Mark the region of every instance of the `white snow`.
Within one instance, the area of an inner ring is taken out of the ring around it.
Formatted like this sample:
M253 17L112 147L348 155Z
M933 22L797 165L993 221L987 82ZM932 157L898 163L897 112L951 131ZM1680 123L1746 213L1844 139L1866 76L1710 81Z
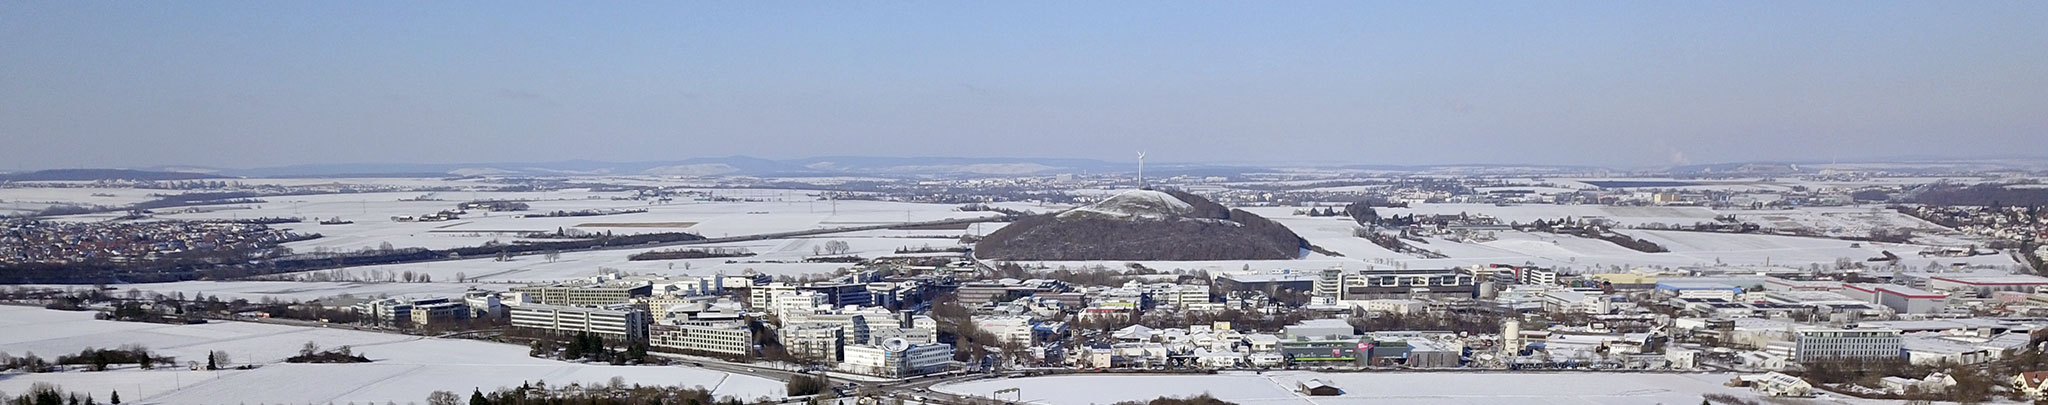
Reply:
M251 403L347 403L420 402L434 390L462 392L477 388L488 390L544 379L550 384L603 384L613 376L644 385L705 386L721 396L736 396L750 401L759 397L781 397L783 385L775 380L688 367L590 365L531 358L523 346L466 340L438 339L348 330L230 322L195 325L168 325L92 320L90 312L65 312L23 307L0 307L0 337L0 349L17 356L33 352L45 359L91 347L108 348L135 343L185 361L203 359L209 350L226 350L238 364L260 364L259 369L212 372L131 369L102 372L71 371L47 374L9 374L0 379L0 391L21 392L34 382L53 382L70 391L91 392L100 397L114 390L132 391L123 400L138 403L219 403L226 399ZM328 348L346 344L374 361L366 364L294 364L278 363L309 340Z
M1193 206L1167 193L1149 190L1130 190L1100 202L1076 208L1059 214L1062 219L1084 215L1096 214L1119 218L1160 219L1185 215L1192 212Z
M1588 372L1552 372L1512 374L1505 372L1263 372L1223 372L1201 376L1119 376L1112 374L1091 374L1087 376L1038 376L977 381L958 385L940 385L939 390L956 395L988 395L999 389L1020 389L1025 401L1047 405L1085 405L1123 401L1143 401L1157 397L1188 397L1205 394L1244 405L1330 405L1334 403L1525 403L1608 403L1632 405L1639 403L1697 403L1703 393L1726 393L1751 397L1748 390L1721 386L1732 374L1592 374ZM1309 397L1295 390L1299 382L1319 377L1344 392L1338 397Z
M1027 403L1057 405L1107 404L1120 401L1147 400L1163 396L1185 397L1207 393L1219 399L1247 405L1307 405L1389 403L1418 404L1679 404L1699 402L1703 393L1723 393L1753 398L1747 389L1723 387L1722 383L1733 377L1727 374L1471 373L1414 373L1406 372L1328 373L1286 371L1257 374L1246 372L1227 372L1211 375L1138 376L1134 375L1075 375L987 380L937 386L937 390L960 395L987 396L998 389L1018 388ZM1309 379L1324 379L1343 390L1343 396L1309 397L1298 392L1296 384Z

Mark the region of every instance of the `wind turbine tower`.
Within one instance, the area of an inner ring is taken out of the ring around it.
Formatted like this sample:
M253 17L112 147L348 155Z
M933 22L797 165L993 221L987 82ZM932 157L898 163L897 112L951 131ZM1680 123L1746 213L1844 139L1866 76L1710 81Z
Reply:
M1146 189L1143 173L1145 152L1141 150L1137 152L1138 164L1138 189L1142 190Z

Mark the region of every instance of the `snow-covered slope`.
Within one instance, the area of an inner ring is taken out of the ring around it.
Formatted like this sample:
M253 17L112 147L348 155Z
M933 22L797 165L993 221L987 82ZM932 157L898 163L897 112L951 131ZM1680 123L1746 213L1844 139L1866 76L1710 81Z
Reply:
M1163 219L1187 216L1194 211L1193 205L1166 193L1149 190L1131 190L1100 202L1076 208L1059 214L1060 219L1090 216L1104 216L1122 219Z

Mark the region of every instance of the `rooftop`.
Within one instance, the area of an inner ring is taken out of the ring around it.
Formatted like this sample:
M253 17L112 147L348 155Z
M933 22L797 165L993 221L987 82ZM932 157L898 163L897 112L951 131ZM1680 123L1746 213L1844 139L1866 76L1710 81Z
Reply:
M2048 278L2038 276L2016 275L1943 275L1929 277L1933 280L1940 280L1972 285L2048 285Z

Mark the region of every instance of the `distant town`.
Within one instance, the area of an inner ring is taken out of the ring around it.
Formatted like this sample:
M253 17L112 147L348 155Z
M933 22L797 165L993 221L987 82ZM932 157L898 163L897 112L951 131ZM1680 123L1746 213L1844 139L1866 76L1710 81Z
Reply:
M123 373L154 381L147 369L223 370L221 383L296 370L272 368L296 358L339 370L358 363L412 364L436 351L349 343L396 339L407 344L508 347L498 360L584 373L723 373L760 379L747 388L684 384L653 394L582 392L523 377L473 387L371 388L388 401L464 397L490 402L521 396L646 395L717 402L1061 403L1059 375L1182 377L1236 388L1240 372L1300 398L1373 392L1372 374L1438 372L1624 375L1673 392L1639 399L1753 403L1778 398L1986 401L2038 399L2048 371L2042 352L2048 312L2038 174L1845 171L1587 177L1535 169L1493 173L1368 175L1344 171L1140 178L1115 175L982 176L857 182L703 177L458 177L412 180L166 182L116 179L0 182L0 200L9 210L0 257L0 300L49 309L10 309L13 318L71 324L61 310L87 311L95 322L167 325L226 340L241 334L214 325L325 331L261 347L77 334L81 340L131 346L138 369L80 361L102 355L54 336L5 344L9 374ZM1140 390L1122 399L1245 400L1227 393ZM123 392L173 402L206 392L174 386ZM273 402L323 402L379 398L309 393L273 396ZM1291 252L1276 260L1234 243L1283 243ZM1973 197L2001 199L1979 205L1930 202ZM151 352L176 346L205 349L200 355Z

